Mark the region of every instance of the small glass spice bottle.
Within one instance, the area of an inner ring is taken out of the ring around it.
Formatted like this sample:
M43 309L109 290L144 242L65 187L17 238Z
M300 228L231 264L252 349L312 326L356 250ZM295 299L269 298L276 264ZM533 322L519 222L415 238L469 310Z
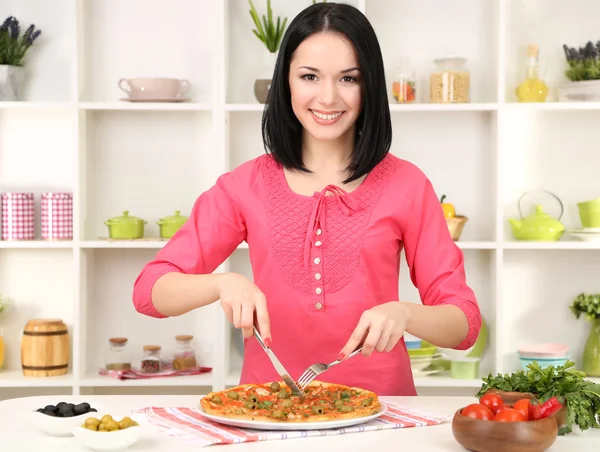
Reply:
M184 370L196 367L197 366L196 351L192 344L193 336L189 335L178 335L176 338L176 350L174 354L173 368L176 370Z
M109 339L109 348L106 353L106 370L131 370L131 355L127 347L128 339L123 337L115 337Z
M154 345L147 345L143 347L143 356L141 362L141 371L145 373L157 373L161 371L161 366L160 353L161 347Z

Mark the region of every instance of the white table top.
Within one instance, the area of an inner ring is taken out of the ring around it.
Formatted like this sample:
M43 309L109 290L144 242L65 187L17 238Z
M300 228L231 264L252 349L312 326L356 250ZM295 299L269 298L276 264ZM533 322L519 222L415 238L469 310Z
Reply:
M289 452L313 450L375 451L379 452L417 449L429 451L465 451L453 438L450 421L439 426L417 427L374 432L366 432L320 437L213 446L202 448L192 446L178 439L158 433L146 432L143 438L127 451L162 452L188 452L202 450L218 452L238 452L255 451L268 452L285 450ZM0 402L0 449L4 452L38 451L51 452L90 452L83 446L79 445L73 437L62 438L45 436L27 421L29 413L38 408L61 401L77 403L86 402L100 406L116 417L128 415L131 410L148 406L183 407L197 407L200 396L107 396L42 396L11 399ZM473 397L382 397L382 400L392 400L405 406L441 414L453 413L459 408L473 402ZM559 437L549 451L600 451L600 430L582 432L575 432L564 437Z

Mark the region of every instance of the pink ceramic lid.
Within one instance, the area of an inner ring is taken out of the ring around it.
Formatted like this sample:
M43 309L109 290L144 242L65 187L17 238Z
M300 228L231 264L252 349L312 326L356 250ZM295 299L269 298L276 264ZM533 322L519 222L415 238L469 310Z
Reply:
M524 355L549 356L557 356L561 357L569 352L569 348L567 345L556 343L541 343L539 344L531 344L519 347L518 350L519 354Z

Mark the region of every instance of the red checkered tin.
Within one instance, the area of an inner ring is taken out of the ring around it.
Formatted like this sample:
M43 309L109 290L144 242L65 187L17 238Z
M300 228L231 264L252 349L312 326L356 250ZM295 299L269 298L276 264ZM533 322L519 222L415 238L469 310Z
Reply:
M72 240L73 236L73 198L71 193L43 193L41 196L41 236L43 240Z
M2 217L2 240L35 240L35 216L34 193L1 193Z

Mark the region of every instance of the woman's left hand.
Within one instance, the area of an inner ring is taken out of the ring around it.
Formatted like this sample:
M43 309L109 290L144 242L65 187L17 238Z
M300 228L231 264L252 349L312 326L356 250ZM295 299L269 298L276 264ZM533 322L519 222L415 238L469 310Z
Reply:
M358 324L347 343L341 351L338 359L341 360L350 355L362 342L363 346L362 354L369 357L375 350L379 352L390 352L398 342L405 332L408 316L408 310L404 303L393 301L376 306L364 312L361 316Z

